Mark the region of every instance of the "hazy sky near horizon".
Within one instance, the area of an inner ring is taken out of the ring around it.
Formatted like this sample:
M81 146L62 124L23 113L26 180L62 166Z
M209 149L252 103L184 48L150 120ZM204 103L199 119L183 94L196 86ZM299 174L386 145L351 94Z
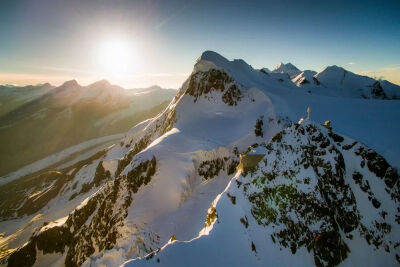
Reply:
M263 1L202 1L176 0L170 1L94 0L0 0L0 84L30 84L48 82L58 85L69 79L77 79L79 83L86 84L103 78L127 88L142 87L158 84L164 87L179 87L191 72L196 59L206 50L213 50L230 59L241 58L256 68L267 67L271 69L280 62L290 62L302 69L312 69L318 71L329 65L338 65L354 72L386 79L400 85L400 1L291 1L287 0ZM122 61L124 68L117 66ZM113 57L114 49L118 55ZM110 42L117 45L107 46Z

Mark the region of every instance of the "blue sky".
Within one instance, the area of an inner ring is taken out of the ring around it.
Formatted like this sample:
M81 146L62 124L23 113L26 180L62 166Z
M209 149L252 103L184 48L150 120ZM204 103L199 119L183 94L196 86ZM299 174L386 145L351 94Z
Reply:
M178 87L191 71L196 59L204 50L213 50L230 59L241 58L256 68L266 67L272 68L280 62L291 62L301 69L319 70L328 65L338 65L355 72L388 79L400 85L400 1L224 1L166 1L46 0L1 0L0 5L0 84L7 83L22 84L44 82L59 84L66 80L76 78L80 83L85 84L104 78L127 87L139 87L159 84L165 87ZM100 47L107 40L120 40L130 56L118 55L129 67L119 75L112 75L99 67L99 60L104 60Z

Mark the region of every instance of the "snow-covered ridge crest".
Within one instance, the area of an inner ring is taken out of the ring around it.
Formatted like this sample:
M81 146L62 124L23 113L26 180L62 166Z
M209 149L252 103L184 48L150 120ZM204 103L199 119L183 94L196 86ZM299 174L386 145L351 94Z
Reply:
M205 51L198 59L194 69L193 73L200 71L204 72L209 70L212 68L223 70L229 74L236 82L247 87L257 87L257 85L265 83L265 75L259 71L254 69L242 59L235 59L231 61L217 53L212 51Z
M285 64L281 63L271 72L263 70L254 70L251 66L241 59L237 59L230 61L217 53L212 51L206 51L199 57L192 73L199 71L206 72L213 68L225 71L238 83L247 87L253 87L262 88L270 86L279 87L283 86L289 89L302 88L306 92L314 94L340 97L344 97L374 99L400 99L400 86L395 85L387 81L378 81L366 76L356 74L337 66L328 66L318 73L312 70L308 70L300 71L297 67L290 63Z

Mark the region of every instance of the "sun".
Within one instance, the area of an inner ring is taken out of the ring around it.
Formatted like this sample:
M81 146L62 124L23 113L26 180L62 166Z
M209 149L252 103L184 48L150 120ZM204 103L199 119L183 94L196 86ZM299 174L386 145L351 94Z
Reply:
M127 41L120 38L111 38L102 41L99 45L97 55L98 66L103 75L110 77L114 77L131 73L133 68L133 48L130 42Z

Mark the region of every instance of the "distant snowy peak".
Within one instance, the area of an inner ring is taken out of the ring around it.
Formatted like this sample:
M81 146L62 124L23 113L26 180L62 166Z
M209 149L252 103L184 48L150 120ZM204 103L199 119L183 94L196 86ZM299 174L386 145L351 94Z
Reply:
M67 88L78 86L79 86L78 82L77 81L73 79L74 80L70 80L63 83L60 87Z
M302 72L297 68L297 67L290 63L285 64L281 62L275 67L275 69L271 72L276 73L286 73L291 77L295 75L297 75Z
M315 75L316 78L327 86L332 86L337 87L343 84L344 80L350 78L345 75L349 72L344 69L344 68L333 65L334 66L329 66L325 68L321 71ZM354 74L350 72L351 79L358 79L358 78L354 76ZM364 77L369 80L373 80L372 78ZM371 82L364 79L365 82Z
M315 78L325 87L340 94L342 96L381 99L396 99L400 98L400 86L395 85L387 81L378 81L369 77L356 74L336 65L335 65L327 67L323 70L315 75Z
M107 80L103 79L104 80L100 80L91 84L91 85L88 86L92 87L102 87L102 88L106 87L110 87L112 86Z
M130 95L146 94L153 93L158 93L163 91L164 90L175 90L173 89L165 89L157 85L154 85L149 87L143 88L136 88L127 90L127 94Z

